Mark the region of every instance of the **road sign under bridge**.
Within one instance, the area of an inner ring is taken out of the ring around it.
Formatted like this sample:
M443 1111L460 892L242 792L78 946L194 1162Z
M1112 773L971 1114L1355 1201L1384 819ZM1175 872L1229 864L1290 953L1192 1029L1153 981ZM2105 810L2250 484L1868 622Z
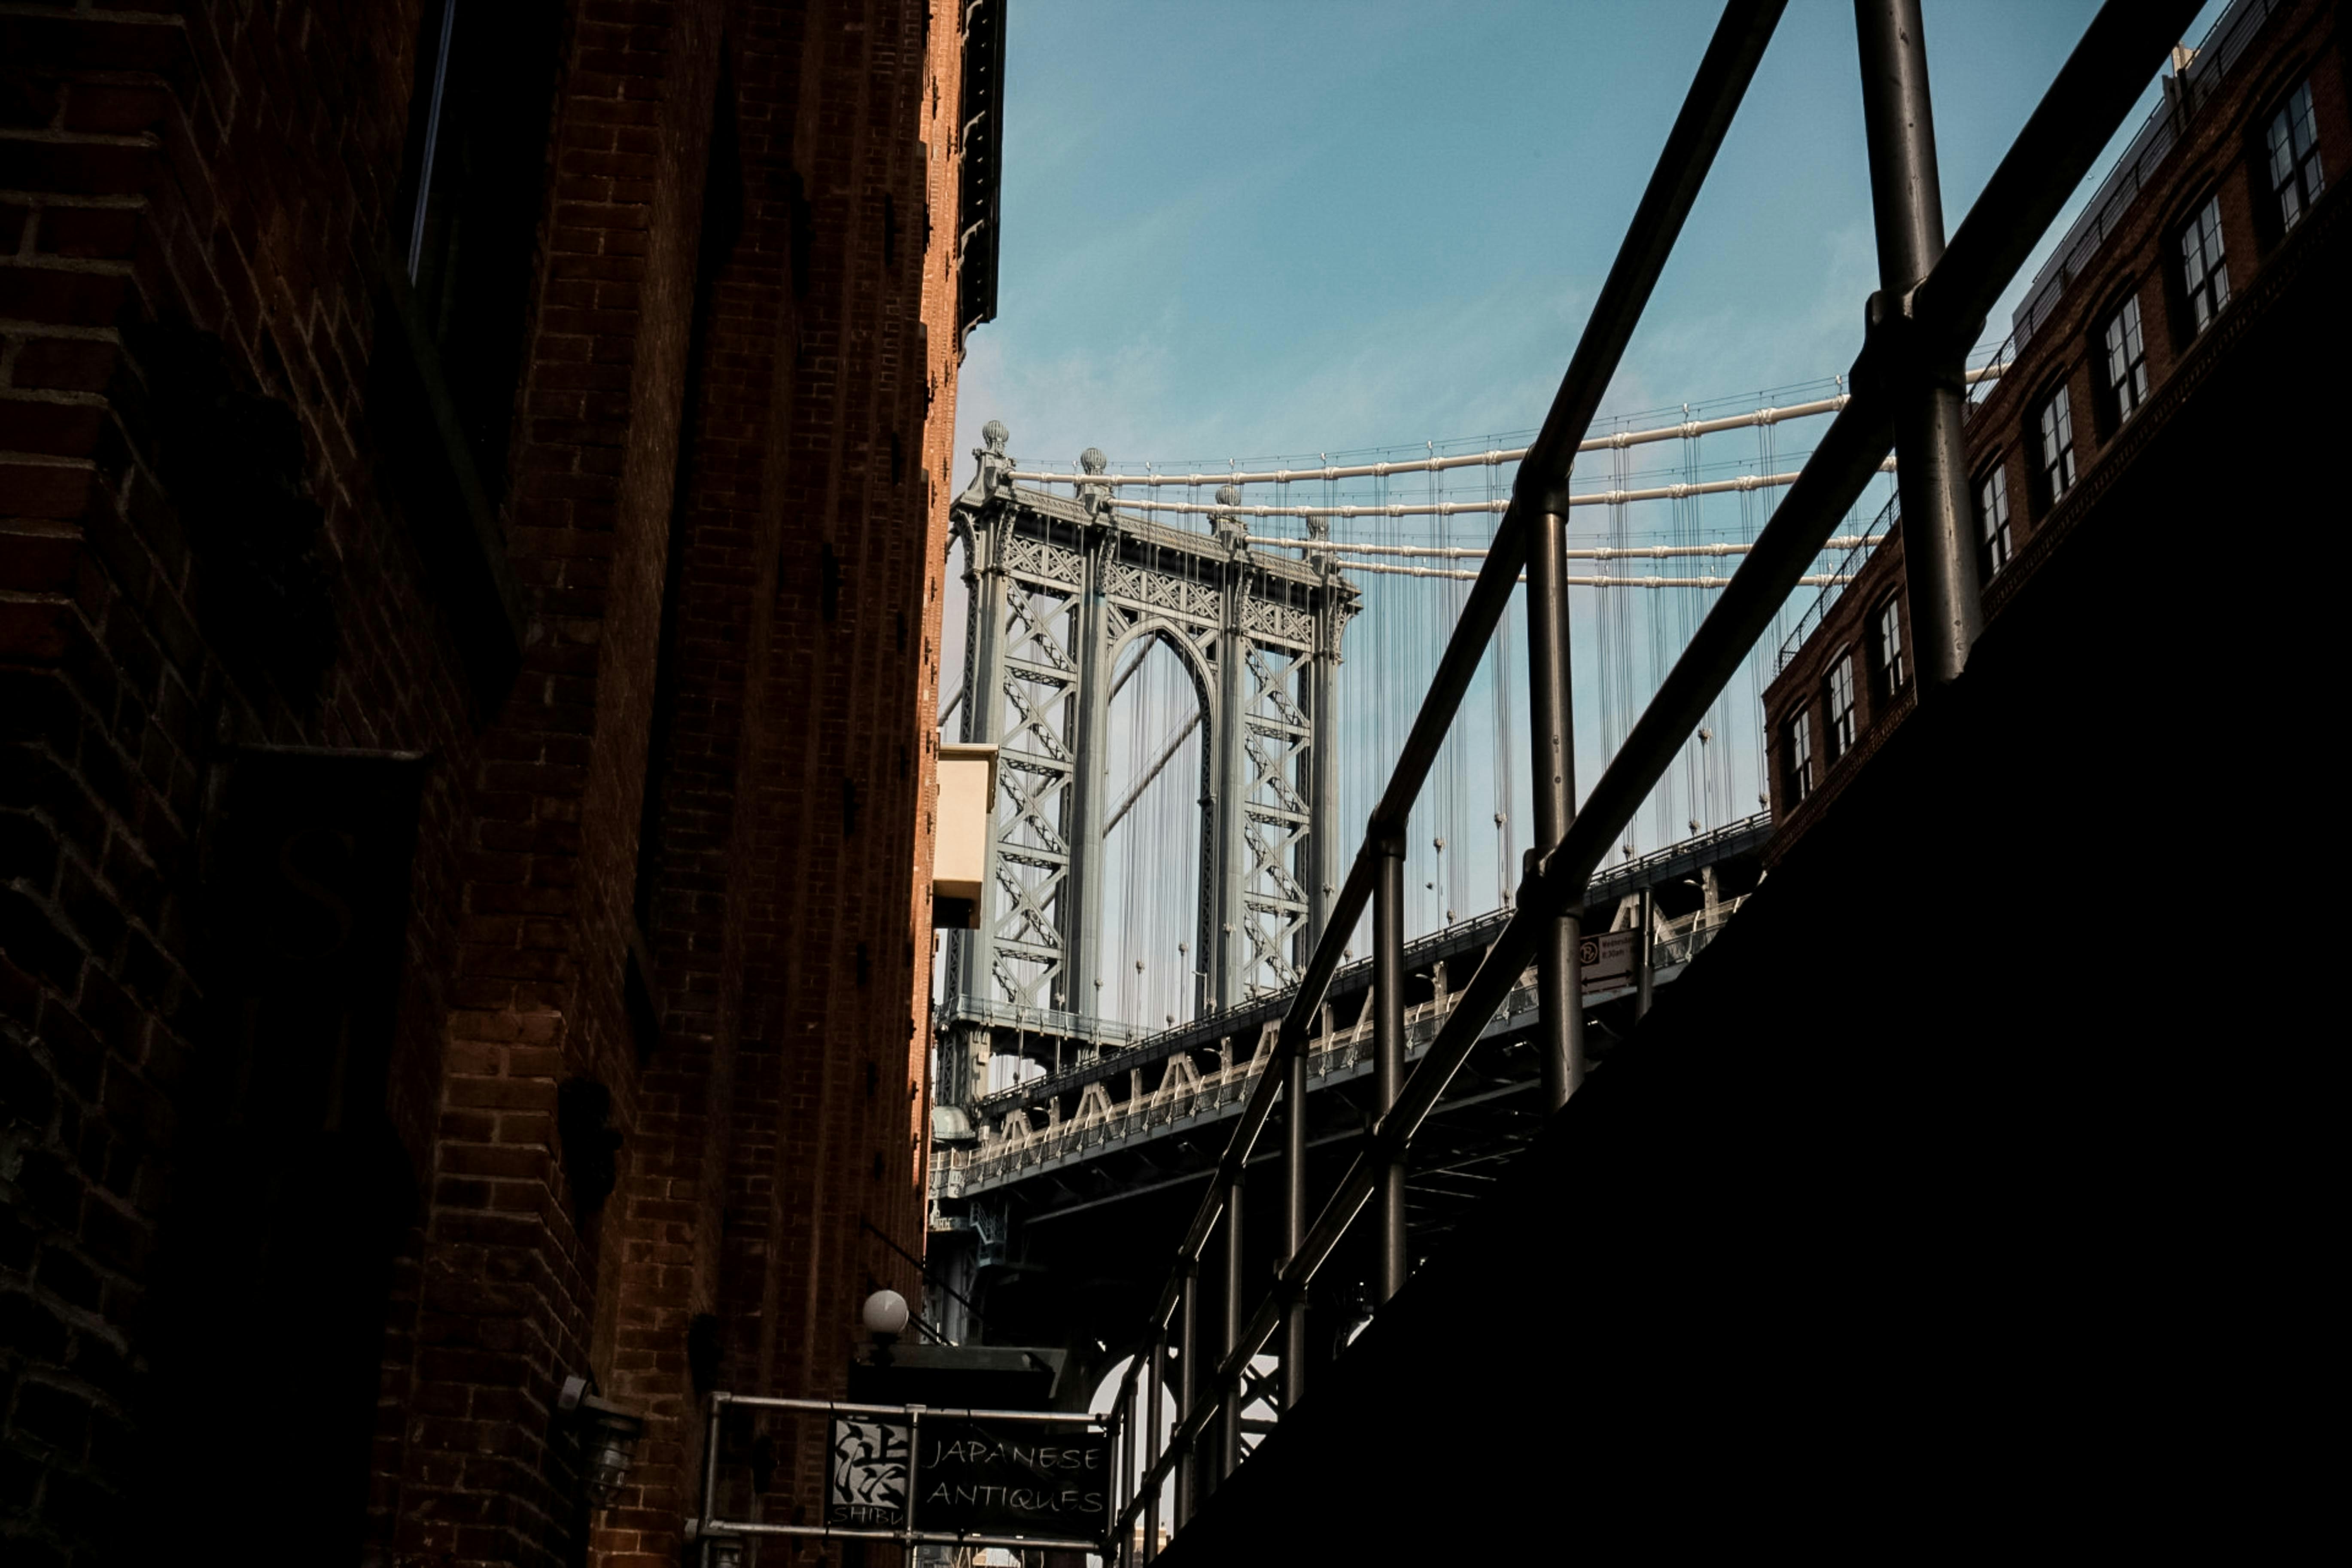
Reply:
M1587 935L1580 940L1580 963L1583 993L1588 996L1628 988L1635 984L1638 932L1631 930Z

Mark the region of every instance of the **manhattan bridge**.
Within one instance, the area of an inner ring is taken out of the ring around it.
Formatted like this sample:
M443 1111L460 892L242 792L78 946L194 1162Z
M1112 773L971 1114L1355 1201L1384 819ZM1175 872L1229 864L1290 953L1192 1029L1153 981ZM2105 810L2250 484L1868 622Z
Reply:
M1081 1342L1092 1312L1118 1316L1121 1286L1104 1260L1174 1223L1157 1211L1195 1199L1267 1054L1346 871L1340 846L1404 729L1392 700L1424 689L1526 452L1511 437L1288 459L1268 468L1111 465L1093 449L1065 471L1022 467L992 421L953 513L967 597L964 678L943 716L960 740L1001 748L979 923L943 944L932 1256L946 1330L958 1339ZM1601 422L1582 446L1570 506L1565 584L1603 746L1614 750L1661 669L1757 537L1773 495L1796 480L1811 435L1852 400L1837 379ZM1882 489L1857 503L1679 758L1594 885L1585 999L1597 1058L1707 944L1759 882L1771 824L1761 805L1760 687L1884 536L1893 510L1892 458ZM1526 614L1517 602L1502 618L1409 846L1408 1059L1442 1026L1460 985L1509 916L1532 785L1518 661ZM1412 1235L1434 1241L1524 1142L1540 1113L1533 967L1491 1022L1408 1179ZM1307 1078L1316 1139L1339 1151L1372 1120L1372 976L1353 942L1328 992ZM1987 350L1966 381L1984 388L2000 374L2003 350Z

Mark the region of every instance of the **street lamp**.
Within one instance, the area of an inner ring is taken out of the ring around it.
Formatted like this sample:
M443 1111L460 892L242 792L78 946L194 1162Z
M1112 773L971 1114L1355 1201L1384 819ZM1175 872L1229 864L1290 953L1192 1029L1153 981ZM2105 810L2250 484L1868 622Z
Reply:
M878 1342L885 1344L892 1342L904 1331L910 1318L910 1310L907 1301L898 1291L887 1288L874 1291L864 1302L861 1314L864 1325L871 1336Z
M588 1452L586 1466L588 1489L598 1507L611 1507L617 1501L633 1463L635 1447L646 1425L643 1417L620 1409L593 1394L588 1378L576 1375L567 1378L559 1394L558 1409L581 1420L587 1428Z

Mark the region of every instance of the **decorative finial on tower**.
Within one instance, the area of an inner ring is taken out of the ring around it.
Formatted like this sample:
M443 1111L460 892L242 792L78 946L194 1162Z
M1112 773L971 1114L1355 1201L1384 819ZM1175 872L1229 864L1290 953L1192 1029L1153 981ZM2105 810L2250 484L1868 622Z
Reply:
M1080 482L1076 490L1078 503L1089 517L1098 521L1106 519L1112 510L1112 491L1109 486ZM1108 461L1106 455L1097 447L1089 447L1078 457L1078 468L1085 476L1101 475L1106 471Z
M1235 554L1243 553L1248 546L1243 520L1229 511L1211 514L1212 534ZM1235 485L1230 483L1218 487L1214 494L1214 502L1221 507L1238 507L1243 501L1242 490Z
M957 499L956 505L976 507L1002 494L1009 494L1012 487L1006 476L1017 464L1005 451L1010 431L1002 422L991 418L982 428L982 447L972 449L977 467L971 484Z

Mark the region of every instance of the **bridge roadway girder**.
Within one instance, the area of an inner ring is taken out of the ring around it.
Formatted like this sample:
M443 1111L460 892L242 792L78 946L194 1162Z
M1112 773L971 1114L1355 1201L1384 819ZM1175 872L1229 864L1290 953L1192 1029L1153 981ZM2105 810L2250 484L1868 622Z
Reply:
M991 1342L1088 1346L1092 1342L1128 1344L1165 1275L1168 1253L1223 1149L1235 1105L1175 1124L1163 1137L1099 1146L1094 1157L1032 1170L1025 1178L940 1205L970 1220L983 1209L1000 1242L995 1261L970 1270ZM1507 1159L1534 1130L1538 1101L1533 1054L1524 1042L1533 1015L1522 1012L1493 1034L1457 1079L1457 1091L1417 1145L1411 1194L1417 1244L1432 1241L1450 1227L1465 1188L1477 1185L1482 1165ZM1310 1188L1328 1191L1355 1151L1368 1126L1369 1073L1361 1061L1345 1064L1319 1079L1307 1100ZM1358 1316L1358 1287L1372 1262L1349 1252L1334 1262L1313 1298L1319 1332L1339 1332ZM1260 1179L1250 1185L1244 1231L1249 1279L1270 1279L1279 1184ZM935 1255L975 1245L975 1231L962 1227L932 1236ZM1250 1163L1269 1174L1278 1140L1269 1139Z
M1247 1070L1261 1039L1292 1005L1286 990L1208 1012L1190 1024L1136 1042L1066 1011L992 1009L962 997L940 1019L943 1057L972 1047L1053 1066L1046 1075L969 1102L973 1122L992 1136L1011 1116L1063 1127L1161 1093L1178 1058L1203 1083L1233 1072L1192 1113L1088 1128L1085 1138L971 1182L968 1147L935 1151L933 1250L981 1309L971 1334L985 1342L1062 1344L1083 1363L1097 1342L1128 1343L1164 1278L1169 1248L1190 1217L1247 1089ZM1523 987L1494 1022L1416 1142L1408 1182L1409 1219L1416 1250L1447 1232L1465 1205L1509 1167L1535 1120L1538 1078L1532 1048L1533 992ZM1760 814L1620 866L1596 877L1588 903L1587 931L1630 927L1638 893L1651 890L1661 949L1657 983L1666 984L1759 881L1771 821ZM1324 1052L1308 1081L1310 1205L1335 1184L1368 1125L1369 1023L1348 1052ZM1423 1009L1409 1046L1417 1058L1439 1022L1425 1010L1441 986L1458 992L1508 915L1501 911L1425 937L1407 948L1407 1007ZM1311 1305L1318 1347L1358 1318L1370 1263L1344 1249L1318 1280ZM1253 1279L1271 1277L1277 1182L1252 1183L1244 1237ZM1370 994L1371 964L1360 960L1335 975L1324 1011L1328 1030L1353 1034ZM1631 990L1587 999L1594 1060L1604 1062L1612 1042L1632 1031ZM1269 1133L1251 1164L1265 1164L1281 1142Z
M999 1116L1118 1090L1114 1105L1129 1100L1139 1071L1148 1102L1180 1056L1210 1055L1229 1039L1239 1082L1203 1083L1197 1110L1136 1127L1108 1122L1079 1129L1075 1112L1062 1118L1056 1131L1067 1143L991 1173L953 1168L954 1149L936 1160L934 1256L950 1260L982 1301L989 1342L1063 1344L1080 1357L1097 1342L1129 1343L1165 1276L1168 1248L1191 1215L1248 1090L1249 1051L1287 999L1273 998L1139 1048L1114 1053L982 1103ZM1415 1252L1433 1244L1512 1164L1538 1123L1539 1079L1533 1047L1535 1000L1531 974L1513 992L1416 1141L1408 1173L1409 1225ZM1335 981L1330 1016L1339 1044L1315 1054L1308 1079L1309 1202L1334 1186L1370 1124L1369 1027L1352 1039L1370 966L1358 963ZM1698 926L1706 912L1728 915L1754 885L1754 865L1769 829L1751 822L1706 849L1653 858L1641 880L1621 875L1596 888L1596 910L1644 885L1675 886L1665 920L1706 937L1722 928ZM1461 965L1445 982L1457 990L1487 944L1485 922L1427 937L1408 951L1408 1058L1419 1058L1443 1018L1434 1002L1440 964ZM1319 1277L1310 1301L1318 1360L1361 1317L1375 1259L1349 1246ZM1272 1277L1278 1182L1252 1182L1243 1231L1251 1281ZM1633 1028L1634 996L1629 989L1586 998L1595 1064ZM1270 1173L1280 1146L1280 1110L1250 1163ZM1657 984L1673 984L1688 966L1685 961L1660 968Z
M1140 1068L1149 1087L1157 1089L1169 1058L1189 1055L1202 1072L1223 1068L1228 1049L1245 1060L1266 1026L1279 1022L1292 1004L1287 989L1135 1041L1088 1033L1087 1020L1058 1014L993 1017L990 1028L992 1054L1014 1056L1050 1069L1044 1075L974 1100L970 1108L975 1124L993 1127L1016 1110L1041 1122L1049 1101L1066 1100L1071 1112L1089 1085L1107 1083L1114 1100L1124 1100L1131 1074ZM1664 943L1745 896L1759 880L1761 855L1772 831L1769 815L1760 814L1612 869L1594 879L1587 931L1636 924L1628 904L1645 887L1654 892ZM1459 989L1509 913L1502 910L1423 937L1407 946L1408 1006L1427 1001L1433 991L1436 965L1447 965L1450 986ZM1328 1007L1341 1029L1355 1023L1371 985L1370 962L1363 959L1342 967L1328 992Z

